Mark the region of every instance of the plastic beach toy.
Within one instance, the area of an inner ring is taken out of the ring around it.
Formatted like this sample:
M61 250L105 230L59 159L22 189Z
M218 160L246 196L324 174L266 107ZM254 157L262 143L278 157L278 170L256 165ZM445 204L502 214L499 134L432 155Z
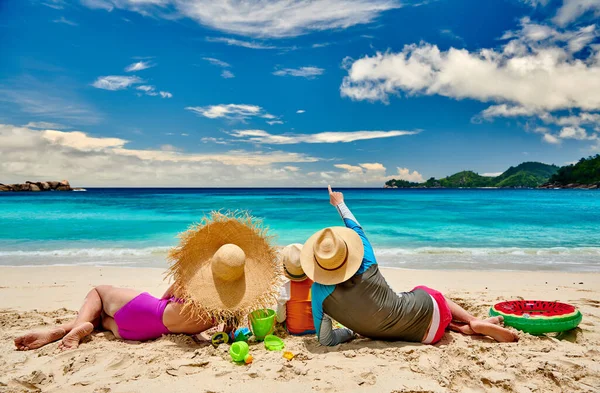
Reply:
M211 342L214 347L216 347L220 344L227 343L229 342L229 336L227 333L223 332L218 332L214 334L213 334L211 338Z
M232 332L230 336L231 340L231 341L235 342L240 341L246 341L247 343L248 339L253 335L248 327L243 327L235 330L235 332Z
M507 301L496 304L490 309L490 316L503 316L505 325L511 326L515 328L534 335L539 335L552 332L560 332L572 329L578 326L582 319L580 311L571 305L564 303L549 301L523 300L516 301Z
M238 362L243 362L247 364L252 363L253 358L249 353L249 347L247 343L243 341L233 342L230 348L230 355L233 361Z
M257 340L260 341L264 340L265 336L269 335L274 331L275 321L275 311L270 309L263 309L252 312L249 316L250 323L252 332Z
M271 334L268 334L264 339L264 344L266 349L272 351L278 351L284 349L285 345L283 340L280 338Z

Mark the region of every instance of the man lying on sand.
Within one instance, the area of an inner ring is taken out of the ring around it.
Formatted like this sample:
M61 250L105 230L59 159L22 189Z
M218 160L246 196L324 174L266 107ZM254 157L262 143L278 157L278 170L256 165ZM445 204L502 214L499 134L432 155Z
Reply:
M346 226L325 228L311 236L302 249L301 262L304 271L314 282L312 289L312 311L318 339L321 344L332 346L352 339L355 332L369 338L385 340L398 340L431 344L439 342L448 326L453 330L466 334L479 334L489 336L500 342L515 342L519 338L509 330L500 326L503 321L502 316L482 320L475 317L437 291L424 286L418 286L409 292L395 293L386 282L379 270L372 247L359 223L345 204L342 193L332 191L329 185L330 203L337 208ZM348 328L332 329L331 317Z
M133 289L118 288L107 285L97 286L89 292L76 318L68 323L47 330L30 332L14 340L17 350L32 350L61 339L60 346L62 350L77 348L82 339L91 334L95 327L100 327L109 330L119 339L141 341L157 338L164 334L198 334L222 322L233 324L255 309L265 307L274 299L279 291L280 278L275 249L270 243L271 238L255 219L244 213L230 214L212 213L211 217L205 217L200 224L181 235L180 245L172 250L169 257L173 264L168 274L174 278L174 283L160 299Z

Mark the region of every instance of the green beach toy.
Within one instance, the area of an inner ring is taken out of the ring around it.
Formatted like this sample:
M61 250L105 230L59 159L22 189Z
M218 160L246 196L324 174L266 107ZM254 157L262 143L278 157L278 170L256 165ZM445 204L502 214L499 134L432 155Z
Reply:
M229 352L231 357L233 361L238 362L243 362L247 364L251 363L253 359L249 352L249 347L247 343L243 341L233 342Z
M252 331L257 341L262 341L267 335L271 334L274 330L276 320L275 319L276 314L274 310L268 309L262 309L252 312L249 316L249 318Z
M272 351L279 351L283 349L284 349L285 345L283 340L275 335L269 334L264 339L264 344L266 349Z

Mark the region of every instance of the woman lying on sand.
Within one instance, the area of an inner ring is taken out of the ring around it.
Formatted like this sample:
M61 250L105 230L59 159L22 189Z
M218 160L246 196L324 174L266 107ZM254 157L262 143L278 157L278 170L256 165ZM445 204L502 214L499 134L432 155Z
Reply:
M465 334L479 334L489 336L500 342L515 342L519 338L511 331L500 326L504 320L500 317L478 319L434 289L419 286L408 292L396 293L389 287L379 270L372 247L361 226L345 204L342 192L333 192L329 186L330 203L337 208L346 226L326 228L314 234L304 245L301 255L301 265L307 276L315 282L312 287L312 311L319 342L324 345L336 345L354 338L354 332L373 339L410 341L431 344L438 342L442 337L447 327ZM333 330L330 316L347 327Z
M160 300L147 293L125 288L119 288L108 285L101 285L93 289L88 293L76 318L68 323L46 330L30 332L15 339L15 345L18 350L32 350L61 339L60 348L64 350L77 348L82 339L92 333L95 327L101 327L112 332L118 339L141 341L157 338L169 333L198 334L214 326L211 319L198 319L192 320L182 313L183 306L171 295L171 287Z
M181 235L181 244L172 250L169 257L174 263L168 274L174 278L174 283L160 299L136 290L103 285L96 287L89 292L76 318L68 323L47 330L30 332L13 340L17 350L32 350L62 339L60 346L62 350L77 348L82 339L91 334L95 327L100 327L109 330L119 339L141 341L158 338L165 334L198 334L222 322L236 322L255 309L267 307L279 291L280 277L275 248L270 245L271 239L253 218L245 214L230 214L212 213L211 217L205 217L200 224Z

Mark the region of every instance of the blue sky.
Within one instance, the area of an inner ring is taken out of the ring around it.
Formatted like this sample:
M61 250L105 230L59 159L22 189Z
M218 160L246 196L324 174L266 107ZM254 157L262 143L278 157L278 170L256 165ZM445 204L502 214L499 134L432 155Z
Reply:
M315 186L330 183L342 186L380 186L390 177L417 181L469 169L482 173L497 173L526 160L563 165L598 151L600 143L600 42L597 28L600 3L583 0L413 1L376 0L260 1L146 0L25 0L0 2L0 155L0 181L7 183L34 179L67 178L74 184L88 186Z

